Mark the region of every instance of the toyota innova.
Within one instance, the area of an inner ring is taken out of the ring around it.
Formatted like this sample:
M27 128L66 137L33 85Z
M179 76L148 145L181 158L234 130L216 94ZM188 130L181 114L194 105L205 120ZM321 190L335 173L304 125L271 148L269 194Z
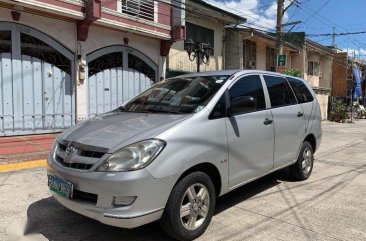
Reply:
M291 174L300 181L309 178L313 168L314 152L318 149L322 135L320 108L313 91L307 82L302 79L270 72L241 70L195 73L172 78L158 83L115 110L80 123L59 135L48 158L48 185L54 198L64 206L76 212L109 225L126 228L132 228L159 220L163 229L173 238L181 240L191 240L203 234L209 224L214 213L216 198L234 189L274 171L288 166Z

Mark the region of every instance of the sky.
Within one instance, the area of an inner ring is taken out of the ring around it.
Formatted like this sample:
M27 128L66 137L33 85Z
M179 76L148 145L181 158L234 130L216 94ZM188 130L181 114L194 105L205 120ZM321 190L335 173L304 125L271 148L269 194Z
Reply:
M295 26L291 32L304 32L309 35L310 39L326 46L332 45L332 36L326 36L310 37L311 34L329 34L333 33L333 27L335 27L335 33L344 33L366 31L366 0L297 0L298 4L291 5L285 14L284 22L302 21L302 23ZM204 0L207 2L230 11L238 15L244 16L247 20L247 24L254 28L263 29L274 32L276 24L277 4L277 0ZM344 51L348 51L351 57L355 51L356 58L366 59L366 34L359 34L355 35L336 36L336 46ZM288 6L292 0L285 0L285 6ZM286 28L288 31L291 27Z

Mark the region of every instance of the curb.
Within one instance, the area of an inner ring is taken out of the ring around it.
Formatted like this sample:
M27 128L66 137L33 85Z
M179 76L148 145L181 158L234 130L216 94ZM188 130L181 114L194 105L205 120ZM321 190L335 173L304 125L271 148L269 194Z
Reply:
M3 173L17 171L27 169L31 169L41 167L45 167L47 166L47 162L46 159L41 159L43 160L25 161L27 162L8 164L0 165L0 173Z

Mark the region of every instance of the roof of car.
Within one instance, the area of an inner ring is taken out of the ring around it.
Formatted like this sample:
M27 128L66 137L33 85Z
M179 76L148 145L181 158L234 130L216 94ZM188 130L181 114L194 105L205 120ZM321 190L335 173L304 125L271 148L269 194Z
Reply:
M247 74L249 73L264 74L275 75L284 76L288 76L280 73L267 71L257 70L221 70L219 71L215 71L197 72L181 75L175 77L188 77L207 76L230 76L237 73Z

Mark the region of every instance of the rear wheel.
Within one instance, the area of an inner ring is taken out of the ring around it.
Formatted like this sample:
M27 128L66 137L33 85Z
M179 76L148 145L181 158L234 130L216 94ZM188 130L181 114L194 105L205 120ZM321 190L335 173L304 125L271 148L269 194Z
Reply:
M314 161L314 152L312 147L310 143L306 141L304 141L301 148L298 158L296 163L291 166L290 167L290 172L292 176L299 180L305 180L309 178L312 172Z
M199 172L194 172L181 179L173 189L162 217L161 221L161 225L164 231L173 238L180 240L192 240L203 234L210 222L214 211L216 199L214 186L210 178L205 173Z

